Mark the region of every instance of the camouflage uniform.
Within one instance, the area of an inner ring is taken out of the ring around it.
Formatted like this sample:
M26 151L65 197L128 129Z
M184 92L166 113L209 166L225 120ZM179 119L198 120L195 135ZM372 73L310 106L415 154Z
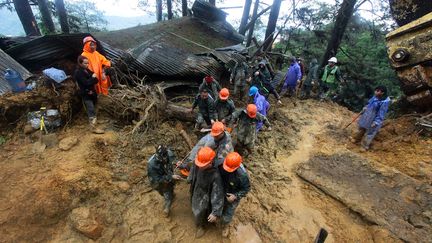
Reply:
M210 95L214 100L217 100L218 98L219 91L222 89L219 83L214 78L213 80L209 85L204 79L203 81L199 87L199 92L201 92L206 89Z
M164 197L165 201L165 206L171 207L172 201L174 194L174 186L175 184L172 178L173 174L173 163L175 160L175 156L173 152L168 149L168 156L167 161L162 161L155 153L148 161L147 169L148 173L148 177L152 188L157 191L160 195Z
M242 152L245 148L250 154L254 147L257 135L256 127L258 122L263 121L265 126L266 124L269 128L270 124L267 118L258 112L257 113L255 118L250 118L248 115L246 110L239 110L233 113L231 122L230 127L232 127L233 123L237 122L236 133L236 150Z
M252 79L251 86L256 86L259 90L260 94L262 94L267 100L271 92L274 96L277 100L280 100L280 96L272 85L271 83L272 79L271 75L267 68L266 67L262 69L258 68L254 71ZM259 74L255 76L255 71L256 73L258 70ZM263 64L262 62L259 64Z
M245 61L240 63L236 63L236 64L232 70L231 74L230 79L234 81L234 90L233 94L236 95L239 93L239 100L243 100L245 92L246 80L248 73L248 66Z
M216 120L217 116L214 104L214 100L210 95L207 99L203 100L199 94L195 97L195 99L192 108L193 109L198 106L199 109L197 117L196 122L198 126L203 126L204 122L208 125L212 124L211 123L211 120Z
M223 224L229 224L234 216L235 210L239 204L241 198L245 197L250 190L250 184L248 175L246 170L242 164L236 171L230 173L221 168L220 172L222 179L225 194L230 193L235 195L237 199L233 203L228 202L225 197L224 207L221 220Z
M214 161L214 168L218 168L222 163L223 165L224 160L228 153L233 152L234 150L231 137L229 133L225 132L225 136L221 139L219 141L215 141L214 137L210 133L200 139L198 143L195 145L185 163L180 168L191 168L197 154L200 148L208 146L213 149L216 153L216 157Z
M216 119L220 121L225 120L225 124L226 124L230 121L232 114L235 110L235 106L233 101L230 99L229 99L225 101L218 99L215 104L216 111L217 113L217 117Z
M191 178L191 185L190 189L191 195L192 212L193 212L195 218L195 222L197 226L201 227L206 224L208 215L212 214L218 217L221 217L223 209L224 199L224 194L221 176L217 168L211 167L205 170L199 168L194 164L190 174Z

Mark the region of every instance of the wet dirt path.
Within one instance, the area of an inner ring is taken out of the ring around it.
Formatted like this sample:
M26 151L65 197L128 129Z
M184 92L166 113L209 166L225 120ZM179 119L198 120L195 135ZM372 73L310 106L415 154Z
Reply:
M315 135L323 128L315 122L313 124L302 127L300 134L300 142L296 145L297 149L293 151L289 157L282 156L278 158L280 165L284 170L284 174L292 179L291 184L289 188L283 188L281 194L286 195L286 199L280 202L283 207L289 208L292 214L290 220L298 232L307 233L309 236L317 234L320 228L330 229L325 220L321 212L311 206L313 202L309 202L303 195L304 191L303 187L304 183L295 173L295 170L298 164L308 160L313 148L315 141ZM333 236L329 235L327 242L334 242ZM283 237L288 239L294 236L291 234L290 235L286 235ZM299 238L291 240L304 240Z

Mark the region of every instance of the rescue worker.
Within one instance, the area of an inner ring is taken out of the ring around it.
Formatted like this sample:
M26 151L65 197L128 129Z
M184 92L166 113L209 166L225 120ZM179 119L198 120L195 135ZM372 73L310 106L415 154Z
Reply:
M340 69L336 66L337 62L337 58L335 57L331 57L328 61L328 65L325 65L323 74L321 78L321 91L320 98L324 98L328 97L332 98L335 96L338 89L342 82L345 82L342 77L341 74Z
M203 90L207 90L211 97L215 100L217 99L220 89L221 91L221 87L220 85L211 75L207 75L203 80L203 81L199 87L199 92L202 92Z
M313 58L309 66L309 71L307 76L303 84L302 93L301 97L304 98L310 98L310 94L313 86L317 83L318 77L318 69L319 67L318 62L316 58Z
M88 69L89 62L86 56L79 56L77 60L78 64L78 68L75 71L73 77L77 84L80 90L80 96L81 96L86 109L91 129L93 133L100 134L104 133L104 131L96 127L97 123L96 109L97 99L97 94L94 86L98 83L97 75Z
M270 103L265 99L265 97L260 94L257 87L253 86L252 86L249 91L249 96L252 96L254 104L257 106L257 111L264 116L267 116L267 113L270 107ZM258 121L256 129L259 131L262 128L263 124L263 122L262 121Z
M148 161L147 169L148 171L148 177L150 181L152 188L156 190L163 197L165 202L163 211L166 216L169 216L170 209L174 196L174 192L175 180L179 180L182 178L178 175L173 175L173 164L175 160L175 155L169 148L164 145L160 145L156 147L156 152Z
M234 86L234 95L236 96L238 95L239 100L243 100L244 98L246 82L247 77L249 68L246 62L237 62L232 70L230 78L230 83L235 85Z
M302 58L301 57L297 57L296 60L300 68L301 74L303 78L305 75L305 66Z
M190 170L195 159L198 151L203 147L209 147L216 151L216 157L214 161L214 167L216 168L223 164L223 162L228 153L229 153L235 150L232 144L232 139L229 133L225 129L225 125L221 122L215 122L212 126L211 132L205 136L201 138L191 151L189 156L184 162L178 163L178 168L183 169Z
M97 75L98 82L95 87L97 95L98 94L108 95L108 91L112 84L110 77L106 74L111 66L111 62L108 60L95 49L97 48L96 41L90 36L88 36L83 39L84 48L83 46L83 51L81 55L87 57L89 64L88 69Z
M370 149L370 145L372 141L378 132L382 125L390 103L390 99L387 95L387 90L385 86L376 87L374 96L369 100L367 105L363 108L361 117L358 122L358 129L355 135L351 139L352 142L355 143L362 141L361 145L363 150L366 151ZM366 137L363 139L364 135Z
M257 87L262 95L268 99L269 93L273 94L279 104L282 104L281 100L279 95L274 88L271 83L271 76L265 65L265 61L258 64L258 69L254 72L253 77L249 79L249 82L251 82L251 86L253 86Z
M196 96L191 109L190 108L190 112L194 112L193 111L197 105L199 109L198 112L195 127L195 129L199 129L205 127L207 127L214 123L215 119L216 121L217 116L214 104L215 100L210 96L207 89L202 89L198 95Z
M200 238L205 234L204 227L207 223L215 223L222 215L224 200L224 194L221 176L220 177L219 169L212 166L213 161L216 156L216 152L209 147L204 147L199 150L195 160L194 166L190 173L191 179L191 185L190 189L191 195L192 212L193 212L197 229L195 237Z
M271 125L267 118L261 114L257 110L257 106L254 104L249 104L245 110L239 110L235 112L232 117L231 124L231 128L235 123L237 124L236 131L236 137L235 150L244 156L245 156L244 152L246 151L249 153L246 155L250 155L253 151L257 135L257 131L256 126L259 121L263 121L268 128L268 130L271 130Z
M248 175L242 163L243 159L237 152L232 152L227 155L224 161L222 168L220 168L220 174L222 179L225 196L224 206L221 219L221 223L224 228L222 234L225 238L228 236L229 232L228 224L231 222L234 215L236 209L239 204L241 199L246 196L250 189L250 184Z
M220 121L224 124L227 125L231 118L232 113L235 111L235 107L234 103L229 97L229 91L227 88L223 88L219 93L219 98L216 102L215 104L216 114L217 112L216 120Z
M296 95L295 94L297 84L300 84L302 76L301 70L299 65L294 57L291 57L290 61L291 61L290 67L289 68L285 76L284 81L285 79L281 92L282 97L287 91L288 89L288 96Z

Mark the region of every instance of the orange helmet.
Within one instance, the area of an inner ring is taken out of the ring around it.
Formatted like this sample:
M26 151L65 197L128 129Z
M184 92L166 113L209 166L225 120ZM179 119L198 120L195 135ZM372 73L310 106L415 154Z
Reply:
M214 122L211 129L211 136L215 137L221 134L225 131L225 127L223 123L221 122Z
M85 44L87 42L92 41L90 42L95 42L96 44L96 41L92 38L94 37L88 36L83 39L83 44Z
M229 98L229 94L230 94L228 89L227 88L223 88L219 93L219 98L222 100L227 100Z
M195 165L199 167L203 167L211 163L215 157L216 155L215 151L209 147L202 147L198 152L195 161Z
M255 104L248 104L247 109L246 108L248 116L251 118L255 118L257 114L257 108Z
M241 155L236 152L230 152L226 157L223 164L223 169L228 172L233 172L240 167L241 163L242 163L242 159Z

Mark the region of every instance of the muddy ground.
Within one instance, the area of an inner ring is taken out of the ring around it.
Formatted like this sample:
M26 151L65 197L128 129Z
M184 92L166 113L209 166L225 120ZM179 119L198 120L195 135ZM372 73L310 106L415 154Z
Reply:
M126 126L105 116L103 126L107 131L103 136L89 133L85 116L83 112L65 128L56 132L58 140L76 138L78 143L65 152L56 145L39 154L32 153L32 148L35 137L17 130L0 149L0 242L129 242L283 242L312 242L321 226L329 232L328 242L397 242L398 238L385 229L365 219L345 205L297 176L295 171L298 166L318 154L326 155L349 151L365 158L395 169L422 182L432 184L431 140L413 132L413 124L408 116L390 122L383 128L371 152L361 153L357 146L350 143L348 137L354 126L342 129L354 114L335 104L308 100L304 101L285 99L283 106L272 106L269 117L274 129L260 133L256 153L245 162L250 174L252 186L251 192L241 202L233 221L228 238L222 238L220 229L210 226L202 239L194 240L195 229L189 202L188 185L180 181L176 188L176 197L170 219L162 216L162 198L150 188L146 175L146 161L154 151L154 145L163 142L171 145L181 160L188 151L187 144L179 134L177 121L160 121L157 126L150 128L146 134L128 135L133 126ZM199 135L192 132L192 124L183 123L183 127L196 142Z

